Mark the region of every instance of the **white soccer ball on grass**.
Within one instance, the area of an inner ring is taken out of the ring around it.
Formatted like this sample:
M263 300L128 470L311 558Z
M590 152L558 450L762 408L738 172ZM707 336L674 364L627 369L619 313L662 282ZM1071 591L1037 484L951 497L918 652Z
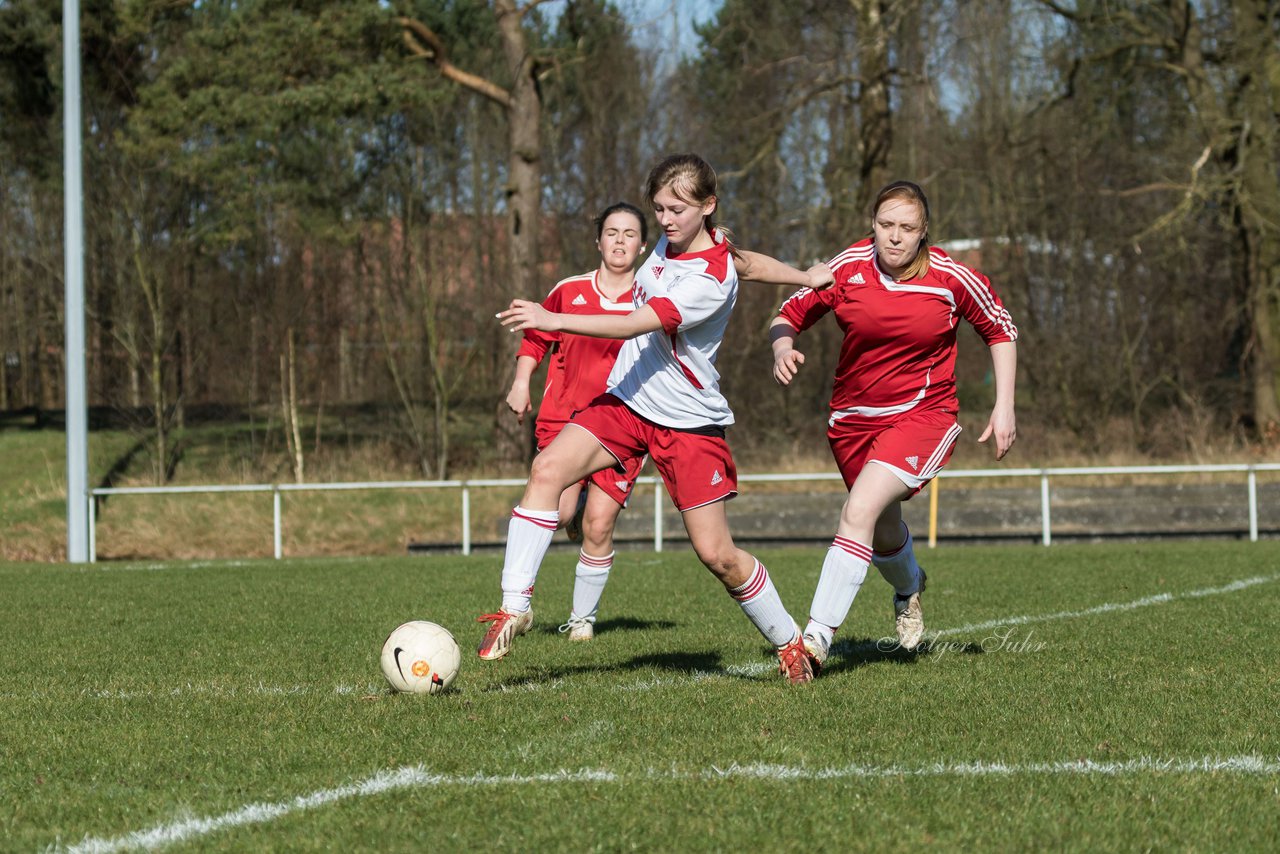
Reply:
M411 621L398 626L386 639L381 652L381 669L392 688L399 692L425 694L434 694L446 690L457 676L462 658L457 642L449 631L436 623L425 621Z

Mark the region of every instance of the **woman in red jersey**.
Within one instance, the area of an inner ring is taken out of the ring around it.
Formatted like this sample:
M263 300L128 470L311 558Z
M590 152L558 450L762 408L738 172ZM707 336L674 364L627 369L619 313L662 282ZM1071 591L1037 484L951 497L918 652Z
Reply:
M954 369L958 318L968 320L989 347L994 368L996 400L980 442L994 439L996 460L1004 457L1016 439L1014 400L1017 329L985 277L928 245L929 205L923 190L914 183L898 180L878 193L872 215L873 237L854 243L830 262L836 285L824 291L802 290L784 303L770 329L776 381L787 386L805 360L794 346L796 336L827 313L833 313L844 334L830 405L828 439L849 493L813 599L803 639L817 669L826 661L834 632L844 620L872 562L893 588L897 642L908 651L917 648L925 632L919 598L927 580L915 557L911 535L902 518L901 503L920 491L948 462L960 431Z
M650 455L682 517L695 552L765 638L776 647L781 671L793 685L811 681L813 672L797 626L785 608L764 565L732 542L724 502L736 494L736 469L724 434L735 418L719 389L716 356L738 294L737 255L712 220L717 207L715 171L703 159L689 154L668 157L650 172L647 194L662 232L653 251L637 271L632 290L637 309L624 317L548 313L540 304L517 299L498 316L511 331L538 329L625 340L609 376L607 391L578 413L534 461L522 501L512 512L501 582L502 609L478 618L490 625L476 652L485 661L507 656L516 637L527 633L532 623L531 597L538 570L558 522L560 494L570 485L600 470L625 471L630 461ZM831 277L826 267L804 273L763 256L750 256L744 277L783 284L825 284Z
M530 381L537 366L550 354L546 383L536 419L535 435L538 452L544 450L577 412L606 390L607 380L623 340L527 329L517 354L516 375L505 401L521 423L531 409ZM577 566L570 618L561 627L574 642L592 640L598 607L614 561L613 535L618 515L627 502L644 460L638 457L622 472L606 469L570 486L560 495L559 519L572 540L582 544ZM541 305L550 312L580 315L607 314L625 316L633 311L632 292L636 259L647 243L647 224L640 209L621 201L610 206L595 220L601 263L596 270L559 281Z

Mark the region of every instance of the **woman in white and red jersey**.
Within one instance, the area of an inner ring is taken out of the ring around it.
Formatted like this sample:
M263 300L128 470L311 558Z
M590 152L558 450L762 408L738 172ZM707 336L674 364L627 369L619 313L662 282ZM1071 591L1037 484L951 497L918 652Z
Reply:
M1017 437L1014 403L1017 329L985 277L928 245L929 207L924 193L914 182L898 181L880 190L872 212L873 237L853 244L830 262L836 285L825 291L802 290L784 303L771 327L775 379L785 387L805 360L794 347L795 337L830 311L844 334L830 405L828 439L849 493L815 593L803 639L817 670L826 660L834 633L845 618L872 562L894 589L895 622L899 645L909 651L919 646L924 630L920 599L927 577L916 561L911 535L902 518L901 503L922 489L947 463L960 432L955 378L956 326L960 317L969 322L989 347L994 367L996 401L979 443L994 437L996 460L1004 457Z
M505 401L520 422L531 409L530 381L537 366L550 354L546 383L536 419L535 435L538 452L544 450L576 413L606 390L607 379L622 345L622 340L526 329L517 354L516 375ZM561 628L574 641L592 640L599 604L614 561L613 534L619 513L626 504L644 460L637 457L624 472L604 470L568 487L559 498L559 519L562 525L582 512L580 529L568 531L572 540L582 541L569 620ZM636 259L647 241L647 225L641 210L623 201L607 207L595 221L601 263L596 270L559 281L541 304L548 312L581 315L606 314L625 316L633 312L632 289Z
M559 498L565 488L592 473L604 470L624 471L632 461L650 455L682 517L695 552L779 653L780 669L793 685L812 680L812 668L796 623L787 612L763 564L733 544L724 502L736 494L736 469L724 435L734 416L718 387L717 352L736 301L738 286L735 253L711 221L717 205L715 171L697 155L675 155L658 164L649 175L647 192L663 234L637 273L632 290L637 309L626 316L552 314L535 302L516 300L498 316L512 332L532 328L625 340L608 380L608 391L582 410L534 460L525 494L512 515L502 573L502 609L479 619L490 624L477 652L482 659L497 660L508 653L514 638L527 632L532 623L530 600L538 569L557 524ZM742 253L746 278L783 283L824 285L830 276L825 266L803 273L764 256Z

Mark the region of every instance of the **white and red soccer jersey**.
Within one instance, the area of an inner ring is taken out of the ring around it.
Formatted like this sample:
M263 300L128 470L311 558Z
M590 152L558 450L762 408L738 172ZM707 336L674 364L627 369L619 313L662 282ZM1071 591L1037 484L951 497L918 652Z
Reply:
M727 244L720 242L701 252L669 255L669 241L663 236L637 272L633 286L635 306L650 305L662 320L662 329L625 341L609 378L609 390L635 412L658 425L678 429L731 425L735 418L719 387L719 374L715 367L717 353L737 298L738 279Z
M583 409L596 397L605 391L608 377L623 341L565 333L550 333L527 329L516 356L529 356L539 362L554 349L554 354L548 366L547 382L538 414L539 425L564 425L575 411ZM582 315L612 314L628 315L635 309L628 293L619 301L610 300L597 287L598 270L561 280L541 303L549 312Z
M889 418L911 410L940 408L958 411L955 383L956 333L957 317L966 318L988 345L1017 339L1017 329L985 276L957 262L935 246L930 248L930 270L921 278L898 282L881 271L876 261L873 240L868 239L855 243L829 262L836 282L825 291L802 289L784 303L778 315L800 333L832 310L844 335L830 404L832 424L844 417Z

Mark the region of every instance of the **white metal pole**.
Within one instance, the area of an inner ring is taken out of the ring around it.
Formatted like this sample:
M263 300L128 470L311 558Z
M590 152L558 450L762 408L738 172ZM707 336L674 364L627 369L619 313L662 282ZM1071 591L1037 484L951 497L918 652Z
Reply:
M1051 543L1050 491L1049 488L1049 478L1047 473L1041 473L1041 480L1042 527L1042 544L1048 547Z
M1258 517L1256 472L1252 464L1249 468L1247 477L1248 491L1249 533L1251 542L1258 542Z
M654 511L654 552L662 552L663 536L662 504L663 486L661 479L656 479L655 484Z
M88 536L88 559L90 563L96 562L96 503L93 495L89 494L87 500Z
M87 401L85 375L85 347L81 114L79 0L63 0L64 133L64 300L66 399L65 403L66 443L67 557L72 564L89 561L87 507L88 475L87 450Z
M274 557L278 560L282 558L282 497L278 486L273 485L273 525Z
M464 556L471 554L471 534L470 511L470 492L469 488L464 486L462 490L462 552Z

